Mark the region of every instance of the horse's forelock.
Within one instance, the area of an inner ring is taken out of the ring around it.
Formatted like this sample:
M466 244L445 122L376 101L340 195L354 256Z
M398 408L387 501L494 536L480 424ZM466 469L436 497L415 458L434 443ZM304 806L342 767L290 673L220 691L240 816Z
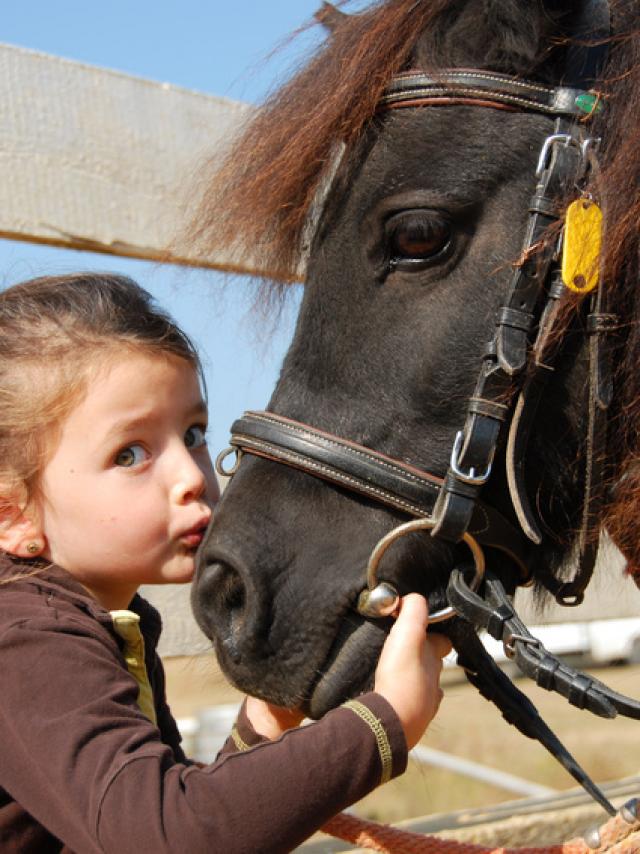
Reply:
M336 142L351 142L374 113L379 99L391 76L405 65L418 36L452 0L387 0L360 14L348 16L319 49L308 65L271 97L234 142L221 166L214 171L192 225L192 239L198 246L210 249L233 246L251 253L272 276L284 280L294 278L300 259L301 243L308 212L328 167L332 163Z

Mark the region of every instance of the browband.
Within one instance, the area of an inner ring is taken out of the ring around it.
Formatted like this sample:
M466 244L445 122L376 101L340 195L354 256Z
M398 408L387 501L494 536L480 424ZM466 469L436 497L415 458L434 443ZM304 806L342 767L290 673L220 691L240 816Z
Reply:
M504 106L522 110L530 110L551 115L586 119L601 108L600 96L594 92L566 86L550 87L495 72L460 69L445 69L436 75L427 74L421 71L409 71L395 76L380 100L380 106L384 108L415 106L422 101L429 104L482 101L486 105Z

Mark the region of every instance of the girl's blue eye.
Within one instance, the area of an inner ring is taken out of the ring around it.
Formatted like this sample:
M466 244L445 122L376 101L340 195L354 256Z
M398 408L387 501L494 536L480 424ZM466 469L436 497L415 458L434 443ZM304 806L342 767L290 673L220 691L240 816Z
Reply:
M132 467L141 464L146 458L146 454L144 448L138 444L135 444L128 446L119 451L115 458L115 465L123 467Z
M194 449L203 446L206 442L206 428L201 425L192 425L187 430L184 436L185 446L190 449Z

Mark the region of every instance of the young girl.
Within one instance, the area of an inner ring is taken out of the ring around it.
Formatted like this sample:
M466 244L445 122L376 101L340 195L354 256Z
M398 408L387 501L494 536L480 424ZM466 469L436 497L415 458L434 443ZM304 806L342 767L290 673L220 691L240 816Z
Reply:
M77 275L36 279L0 293L0 713L0 851L5 852L77 852L137 852L278 852L292 849L330 817L406 767L407 754L437 710L441 695L437 680L448 642L436 635L426 640L426 604L420 596L407 596L381 656L373 692L327 714L323 720L297 730L300 714L248 698L231 737L215 763L204 767L187 760L165 699L163 671L155 650L160 630L159 615L135 593L140 584L187 582L219 492L205 442L207 416L197 355L188 339L136 284L122 276Z

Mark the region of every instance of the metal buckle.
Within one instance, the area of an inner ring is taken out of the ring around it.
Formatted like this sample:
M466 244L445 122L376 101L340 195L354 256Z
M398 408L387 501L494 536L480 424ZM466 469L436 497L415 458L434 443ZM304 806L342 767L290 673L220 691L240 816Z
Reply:
M481 486L489 479L492 469L492 460L490 460L484 473L480 475L476 474L476 469L471 466L467 472L462 471L459 466L459 457L463 442L463 432L459 431L456 436L453 447L450 460L450 467L457 479L466 484Z
M567 147L573 145L580 150L583 173L586 169L591 150L596 151L600 143L599 137L587 137L581 140L569 133L559 133L548 136L543 143L540 153L536 170L536 177L540 178L544 172L548 167L550 155L550 151L554 145L562 143Z
M572 144L582 149L581 143L571 134L565 133L559 133L548 136L545 140L541 149L536 171L536 177L540 178L548 166L550 151L554 145L561 143L568 147Z
M517 641L533 647L541 647L541 642L536 637L514 633L510 633L503 641L503 648L505 655L508 659L514 659L516 654L515 644Z

